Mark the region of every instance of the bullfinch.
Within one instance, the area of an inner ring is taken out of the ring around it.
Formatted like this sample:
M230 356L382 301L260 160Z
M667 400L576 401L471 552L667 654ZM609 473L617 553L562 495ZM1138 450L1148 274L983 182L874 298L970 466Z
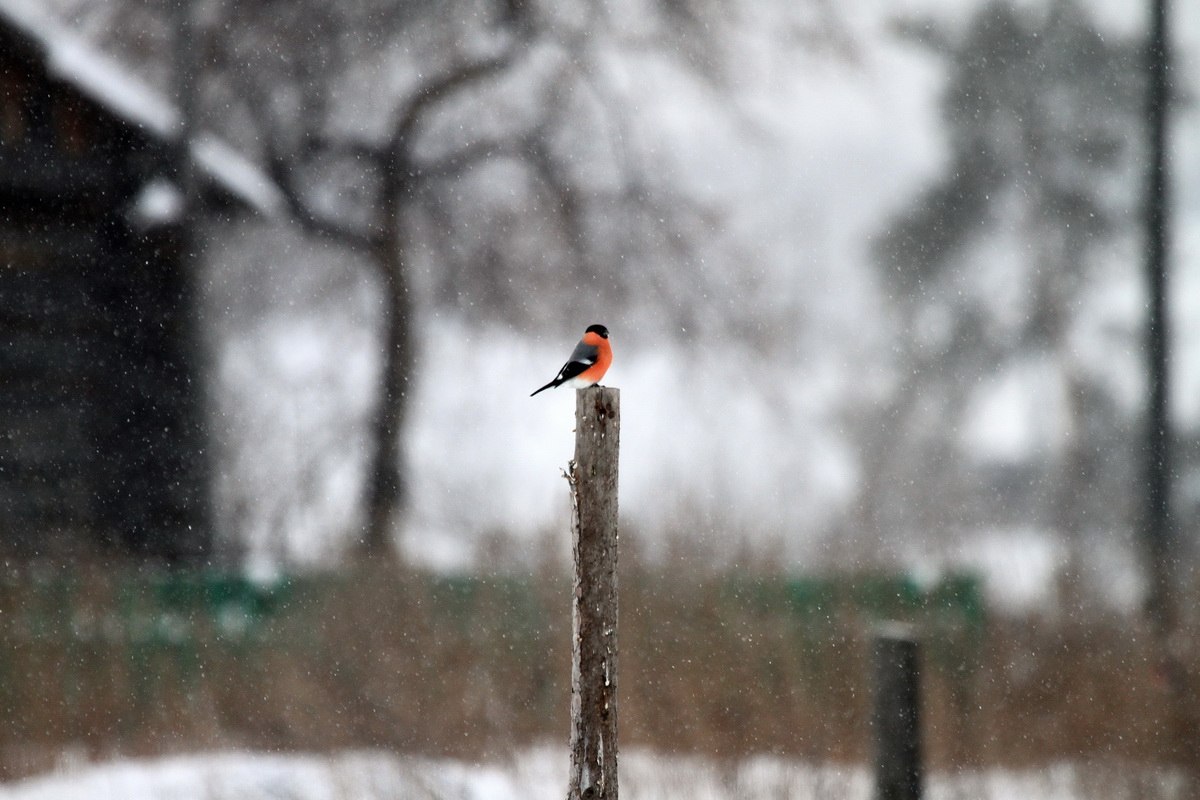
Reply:
M589 326L567 361L560 370L553 380L531 393L531 397L546 389L559 386L565 383L575 388L584 388L597 384L605 374L612 362L612 352L609 340L609 332L605 326L597 324Z

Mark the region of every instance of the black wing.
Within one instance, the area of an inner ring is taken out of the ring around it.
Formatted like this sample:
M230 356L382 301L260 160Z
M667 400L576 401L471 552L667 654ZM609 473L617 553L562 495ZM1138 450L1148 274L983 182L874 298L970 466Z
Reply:
M559 385L580 374L591 366L592 362L585 362L572 359L563 365L553 382L555 386Z
M574 350L570 359L562 367L552 381L531 393L531 397L548 388L556 387L578 375L594 364L598 355L598 348L580 342Z

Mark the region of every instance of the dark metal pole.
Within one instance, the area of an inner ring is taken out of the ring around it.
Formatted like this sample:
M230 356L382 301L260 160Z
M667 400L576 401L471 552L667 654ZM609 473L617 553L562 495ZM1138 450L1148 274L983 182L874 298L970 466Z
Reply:
M1148 142L1149 166L1145 197L1147 308L1146 343L1149 396L1146 418L1145 506L1143 512L1143 534L1147 556L1150 583L1146 609L1170 700L1170 758L1187 771L1188 785L1183 796L1200 799L1200 762L1195 758L1200 744L1200 701L1196 700L1196 674L1187 667L1187 646L1178 634L1181 613L1177 576L1179 551L1171 510L1173 456L1169 406L1171 381L1169 301L1171 226L1170 166L1168 156L1171 102L1171 32L1168 0L1151 0L1151 22L1146 54Z
M1170 56L1167 0L1152 0L1151 30L1147 51L1147 101L1149 168L1145 199L1146 257L1145 269L1148 291L1147 321L1145 330L1149 395L1146 419L1145 504L1143 512L1143 535L1147 552L1150 582L1147 611L1152 625L1166 638L1173 624L1172 579L1173 536L1170 508L1171 480L1171 444L1168 402L1170 386L1168 296L1169 224L1169 180L1166 155L1170 96L1169 63Z
M908 626L893 623L879 628L875 633L872 645L872 661L874 696L872 719L875 753L875 800L920 800L923 790L919 714L919 659L917 638Z
M173 558L194 562L211 557L213 546L211 495L211 461L209 377L211 373L201 313L200 269L201 265L198 220L201 213L201 190L192 150L197 131L198 111L198 82L202 71L204 42L207 32L202 14L204 0L175 0L175 85L179 124L172 155L175 178L182 197L180 219L176 229L181 294L178 311L183 317L184 370L179 377L181 402L179 428L175 433L184 448L192 454L183 477L186 486L179 497L187 523L174 532Z

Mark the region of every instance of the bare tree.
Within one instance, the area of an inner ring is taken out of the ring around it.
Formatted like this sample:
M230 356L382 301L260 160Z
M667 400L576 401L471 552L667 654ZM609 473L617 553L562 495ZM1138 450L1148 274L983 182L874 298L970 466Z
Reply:
M236 74L236 88L262 112L257 121L269 173L282 191L292 219L305 230L361 254L372 267L382 296L381 360L377 398L369 425L370 451L366 473L365 518L359 549L364 555L384 554L407 501L402 445L414 371L414 297L409 272L411 244L405 225L406 211L426 195L432 182L445 180L502 153L520 155L519 140L474 140L432 157L423 152L422 126L444 106L505 72L519 56L514 38L489 53L460 55L444 64L430 65L429 74L400 92L383 130L359 137L338 129L336 101L357 61L351 35L366 36L372 27L395 36L410 19L366 2L347 9L319 3L285 12L303 20L310 37L288 24L278 25L278 7L264 12L258 4L244 3L231 10L242 17L249 41L229 41L228 62L239 62L238 49L264 43L281 48L308 48L284 57L283 73ZM293 94L291 107L279 103L280 92ZM254 64L239 64L253 72Z
M367 435L369 449L359 552L376 555L385 549L408 504L403 437L417 364L416 321L423 300L470 308L472 315L500 314L513 324L534 327L560 322L579 286L613 297L656 295L656 312L691 327L698 299L720 291L696 265L705 240L720 225L720 214L676 196L659 163L638 148L622 83L601 65L616 51L664 48L704 79L719 80L709 49L689 34L687 52L670 50L676 16L685 9L691 30L704 30L708 3L665 4L657 23L622 18L591 0L558 2L463 0L448 3L302 0L179 0L204 3L212 23L197 48L199 104L203 121L263 160L285 197L287 212L298 228L355 253L355 263L367 263L378 297L380 370ZM150 31L160 11L149 0L124 0L121 14ZM149 47L146 63L171 58L157 38L125 44ZM535 308L524 302L530 286L540 294Z
M372 556L385 552L408 504L403 444L416 363L414 260L431 242L446 270L466 251L485 279L496 280L504 243L496 226L488 227L497 212L478 176L495 169L514 169L532 188L533 209L507 203L508 228L542 227L540 239L552 253L545 275L565 285L578 281L582 272L608 271L618 292L623 274L613 265L601 266L596 243L606 246L616 238L603 231L603 212L620 203L644 209L656 202L655 193L629 177L634 173L623 152L619 104L593 76L588 66L589 31L597 22L595 9L580 3L582 18L568 21L521 3L398 6L382 2L289 4L285 14L274 4L228 1L228 39L215 43L214 70L220 77L210 90L210 106L224 94L227 106L243 108L257 131L257 143L293 219L302 229L360 254L371 267L381 296L380 373L369 430L363 530L357 551ZM355 83L364 72L387 73L373 101ZM607 182L581 175L579 161L604 162ZM605 116L593 129L579 120ZM661 208L654 208L653 220L671 217Z
M906 521L918 531L985 523L992 485L980 491L980 471L961 457L958 432L971 399L982 380L1032 358L1053 364L1058 376L1065 426L1059 441L1025 461L1022 496L1009 498L1004 514L1032 514L1019 522L1054 526L1077 550L1089 515L1114 517L1111 498L1101 497L1099 469L1106 469L1096 428L1121 429L1115 403L1079 363L1071 338L1077 308L1104 247L1130 231L1123 225L1134 199L1110 191L1114 179L1130 176L1137 153L1128 144L1138 127L1137 49L1132 41L1102 36L1075 0L1057 0L1045 15L1028 15L1001 2L981 8L961 43L946 45L953 75L942 100L953 160L945 178L927 191L915 207L896 219L877 243L878 259L898 297L910 369L891 399L883 429L868 448L865 498L871 527L894 512L923 515ZM908 486L899 476L920 452L918 484L935 502L907 511L887 486ZM1021 248L998 268L995 255L978 256L998 242Z

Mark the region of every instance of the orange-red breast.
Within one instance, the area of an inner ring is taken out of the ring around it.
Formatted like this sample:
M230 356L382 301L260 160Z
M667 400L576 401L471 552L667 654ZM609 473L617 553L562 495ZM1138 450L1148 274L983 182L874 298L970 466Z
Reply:
M612 352L609 340L609 333L605 325L590 325L569 358L552 381L534 391L531 396L550 388L557 387L565 383L576 388L583 388L597 384L605 374L612 362Z

